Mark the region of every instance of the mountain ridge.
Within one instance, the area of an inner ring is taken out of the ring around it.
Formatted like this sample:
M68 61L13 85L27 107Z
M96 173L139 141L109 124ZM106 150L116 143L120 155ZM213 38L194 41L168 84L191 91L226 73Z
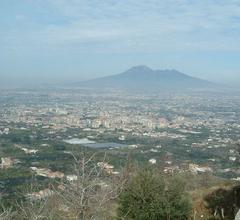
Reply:
M144 65L140 65L132 67L126 71L119 74L107 76L90 80L84 81L77 83L78 86L96 88L103 87L108 88L112 88L132 90L154 90L171 89L204 88L217 86L213 83L205 80L190 76L184 73L182 73L174 69L154 70Z

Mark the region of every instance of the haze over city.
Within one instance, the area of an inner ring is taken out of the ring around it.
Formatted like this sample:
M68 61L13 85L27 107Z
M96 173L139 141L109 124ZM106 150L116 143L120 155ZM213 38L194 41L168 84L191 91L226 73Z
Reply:
M240 42L240 0L0 0L0 220L156 220L240 220Z
M120 73L136 65L147 65L154 69L174 69L193 76L212 81L236 86L240 85L240 46L239 42L240 36L240 5L238 0L207 0L203 1L177 0L165 0L161 1L151 0L126 0L118 1L108 0L104 1L94 0L85 1L63 0L1 0L0 5L0 12L1 16L0 23L0 74L1 80L0 85L53 83L73 82Z

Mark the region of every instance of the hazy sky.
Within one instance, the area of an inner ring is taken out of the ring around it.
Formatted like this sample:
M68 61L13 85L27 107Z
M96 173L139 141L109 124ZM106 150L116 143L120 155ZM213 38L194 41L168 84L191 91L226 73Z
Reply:
M28 81L41 82L45 81L54 82L80 80L122 72L132 66L141 64L160 69L173 68L188 74L210 80L240 84L240 0L0 0L0 84L8 82L23 82Z

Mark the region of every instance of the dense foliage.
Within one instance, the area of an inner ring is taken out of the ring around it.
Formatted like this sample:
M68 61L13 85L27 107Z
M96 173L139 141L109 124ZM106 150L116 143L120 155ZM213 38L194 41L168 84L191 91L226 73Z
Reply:
M188 219L191 209L191 204L185 192L184 182L178 177L174 177L164 178L160 175L156 174L157 173L150 169L145 169L140 171L129 180L120 195L119 202L120 208L119 206L118 215L120 219L142 220L146 220L151 219L151 220L166 219L166 220L177 219L181 220Z

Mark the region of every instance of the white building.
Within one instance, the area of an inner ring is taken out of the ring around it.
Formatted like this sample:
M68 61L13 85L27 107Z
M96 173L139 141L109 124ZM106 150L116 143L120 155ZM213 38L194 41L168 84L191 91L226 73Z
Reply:
M156 164L157 160L156 162L156 159L153 158L149 160L149 163L154 164Z

